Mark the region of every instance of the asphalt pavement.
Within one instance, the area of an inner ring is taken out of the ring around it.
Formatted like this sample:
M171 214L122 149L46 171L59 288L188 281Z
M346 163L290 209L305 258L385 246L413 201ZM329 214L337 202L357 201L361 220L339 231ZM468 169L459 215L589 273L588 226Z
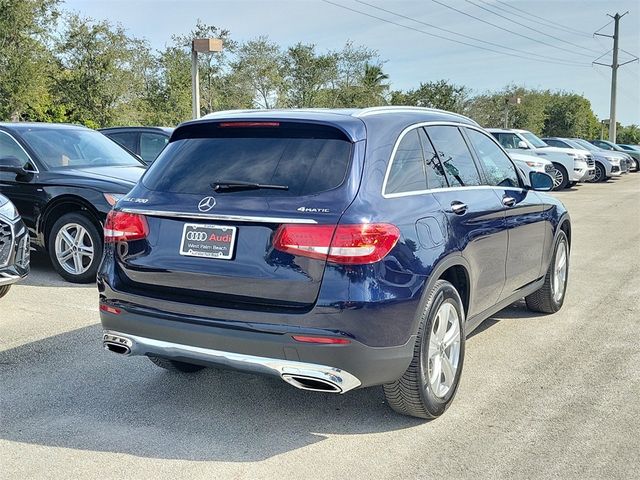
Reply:
M79 286L62 282L42 256L34 257L32 275L0 301L0 479L93 478L157 479L368 478L475 478L638 478L640 462L640 172L601 184L586 184L555 194L567 205L574 225L568 290L564 309L553 315L532 314L519 302L486 321L468 340L461 385L453 405L441 418L428 422L401 416L389 409L379 386L336 395L300 391L274 378L211 369L189 376L162 371L145 358L124 358L102 350L95 285Z

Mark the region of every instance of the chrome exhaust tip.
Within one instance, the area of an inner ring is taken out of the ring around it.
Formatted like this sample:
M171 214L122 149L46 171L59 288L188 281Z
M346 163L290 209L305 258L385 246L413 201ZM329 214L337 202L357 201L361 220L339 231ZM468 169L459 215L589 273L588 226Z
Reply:
M133 341L130 339L122 336L116 335L109 333L103 333L103 349L122 355L130 355L133 344Z
M342 393L342 389L336 384L327 380L315 377L287 374L283 374L281 379L299 389L313 391L329 393Z

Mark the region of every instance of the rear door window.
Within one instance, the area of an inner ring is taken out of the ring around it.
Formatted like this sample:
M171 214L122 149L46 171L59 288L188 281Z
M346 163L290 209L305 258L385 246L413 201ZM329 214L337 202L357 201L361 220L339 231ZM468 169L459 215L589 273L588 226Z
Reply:
M219 182L245 182L288 186L288 191L267 189L242 191L235 191L233 195L268 196L301 196L315 194L336 188L344 182L351 163L352 144L340 130L328 126L283 122L271 122L262 126L256 126L254 122L244 122L247 126L236 126L230 123L202 123L183 127L174 133L174 140L170 142L150 168L143 179L143 184L150 190L194 194L209 194L213 192L212 185Z
M425 129L437 153L449 183L450 187L469 186L476 186L481 184L480 176L472 156L461 132L454 126L432 126Z
M138 152L138 132L119 132L117 133L107 133L107 136L129 150L134 153Z
M140 155L145 161L149 162L153 161L164 148L169 140L167 136L162 134L147 132L142 132L140 135Z

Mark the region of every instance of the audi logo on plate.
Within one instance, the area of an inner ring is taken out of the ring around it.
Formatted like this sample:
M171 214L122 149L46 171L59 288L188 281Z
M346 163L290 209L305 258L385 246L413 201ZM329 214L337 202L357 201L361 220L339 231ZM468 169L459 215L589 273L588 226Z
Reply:
M216 205L216 201L214 197L208 196L209 197L205 197L199 202L198 207L198 209L202 212L206 212L210 210Z
M207 240L208 236L206 232L189 231L186 235L186 239L192 241L203 241Z

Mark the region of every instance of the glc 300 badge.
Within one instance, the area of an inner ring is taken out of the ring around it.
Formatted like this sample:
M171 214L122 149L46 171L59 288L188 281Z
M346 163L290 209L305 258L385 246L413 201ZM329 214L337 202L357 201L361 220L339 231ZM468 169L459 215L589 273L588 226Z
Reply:
M207 212L213 208L216 204L216 201L214 197L208 196L209 197L205 197L199 202L198 207L198 209L202 212Z

